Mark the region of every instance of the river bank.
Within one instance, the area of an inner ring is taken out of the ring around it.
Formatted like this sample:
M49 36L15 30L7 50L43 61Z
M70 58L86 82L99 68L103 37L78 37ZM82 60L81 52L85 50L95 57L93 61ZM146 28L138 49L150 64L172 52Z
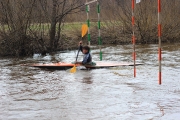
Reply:
M88 45L88 41L87 34L85 37L81 38L81 25L84 23L66 23L62 29L59 39L58 39L56 35L54 42L57 41L56 48L50 48L51 44L49 36L48 28L49 24L44 24L46 29L40 34L39 32L37 36L33 34L29 35L15 36L15 34L10 34L5 37L0 37L0 56L14 56L18 57L23 56L31 56L36 53L40 53L44 55L47 53L51 53L53 52L67 50L74 50L78 49L78 43L81 39L83 41L84 45ZM113 26L113 24L108 24L104 22L101 30L101 34L102 46L121 45L131 45L132 43L132 35L130 30L128 31L124 29L122 25ZM145 39L146 35L145 34L142 38L141 34L136 31L135 35L136 37L136 44L142 45L151 44L158 44L158 37L156 37L156 34L151 37L146 37L149 39ZM98 39L98 31L97 27L95 23L94 22L90 29L91 37L91 41L90 41L92 46L95 46L99 44ZM180 42L178 38L171 38L162 36L162 43L169 43L171 44ZM35 33L40 31L35 29L37 25L33 26L31 26L31 27Z

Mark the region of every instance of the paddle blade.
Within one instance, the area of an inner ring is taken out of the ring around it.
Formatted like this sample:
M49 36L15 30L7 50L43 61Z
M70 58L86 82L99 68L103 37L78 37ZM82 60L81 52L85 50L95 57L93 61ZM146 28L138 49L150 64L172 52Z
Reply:
M76 71L76 67L75 64L73 68L71 68L70 72L73 73L77 72Z
M88 26L85 24L83 24L81 29L82 31L82 36L83 38L86 34L88 30Z

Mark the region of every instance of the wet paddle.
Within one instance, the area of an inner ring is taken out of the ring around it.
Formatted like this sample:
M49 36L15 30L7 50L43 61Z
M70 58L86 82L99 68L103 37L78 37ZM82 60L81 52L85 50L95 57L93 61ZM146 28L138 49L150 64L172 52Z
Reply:
M83 38L86 34L88 30L88 28L86 24L83 24L81 30L81 37ZM73 73L77 72L76 71L76 63L75 63L73 67L74 68L71 68L70 72ZM80 47L79 45L78 52L76 57L76 61L75 62L77 62L78 57L80 49Z

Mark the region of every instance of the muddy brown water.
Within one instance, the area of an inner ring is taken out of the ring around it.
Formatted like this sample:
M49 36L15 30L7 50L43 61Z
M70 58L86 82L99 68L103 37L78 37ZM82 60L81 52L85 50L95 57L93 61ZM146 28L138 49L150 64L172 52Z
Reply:
M9 58L0 58L0 120L30 120L34 119L39 120L180 120L180 44L163 44L163 53L162 70L163 72L162 85L158 85L158 64L157 45L137 45L137 61L145 64L137 67L137 77L133 79L133 66L128 66L105 69L83 70L80 67L75 74L69 73L69 70L64 71L54 70L49 70L23 66L20 64L31 63L47 63L59 61L64 62L62 61L69 62L74 61L76 55L74 51L58 52L52 55L41 56L37 54L30 58L17 59ZM132 57L132 45L125 45L121 46L105 47L103 50L103 61L114 61L118 62L122 61L124 62L131 61ZM96 62L99 58L99 49L93 49L92 52L93 58ZM80 55L78 60L82 60L82 55Z

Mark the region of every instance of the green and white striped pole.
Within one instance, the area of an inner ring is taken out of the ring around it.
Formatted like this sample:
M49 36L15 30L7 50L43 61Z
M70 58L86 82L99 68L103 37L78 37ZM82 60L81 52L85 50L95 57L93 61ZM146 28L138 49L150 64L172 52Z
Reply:
M88 45L90 46L91 37L90 32L90 21L89 17L90 7L88 3L86 6L87 19L88 33ZM89 0L86 0L86 4L88 1Z
M90 46L91 37L90 32L90 17L89 16L90 8L89 4L96 2L97 2L97 7L98 21L98 43L100 51L100 61L102 61L102 44L101 33L101 29L100 14L100 5L98 1L99 0L93 0L89 2L87 1L89 0L86 0L86 7L87 19L88 33L88 45Z
M100 61L102 61L102 47L101 49L102 44L101 33L101 28L100 15L100 5L98 1L97 2L97 7L98 21L98 40L100 52Z

